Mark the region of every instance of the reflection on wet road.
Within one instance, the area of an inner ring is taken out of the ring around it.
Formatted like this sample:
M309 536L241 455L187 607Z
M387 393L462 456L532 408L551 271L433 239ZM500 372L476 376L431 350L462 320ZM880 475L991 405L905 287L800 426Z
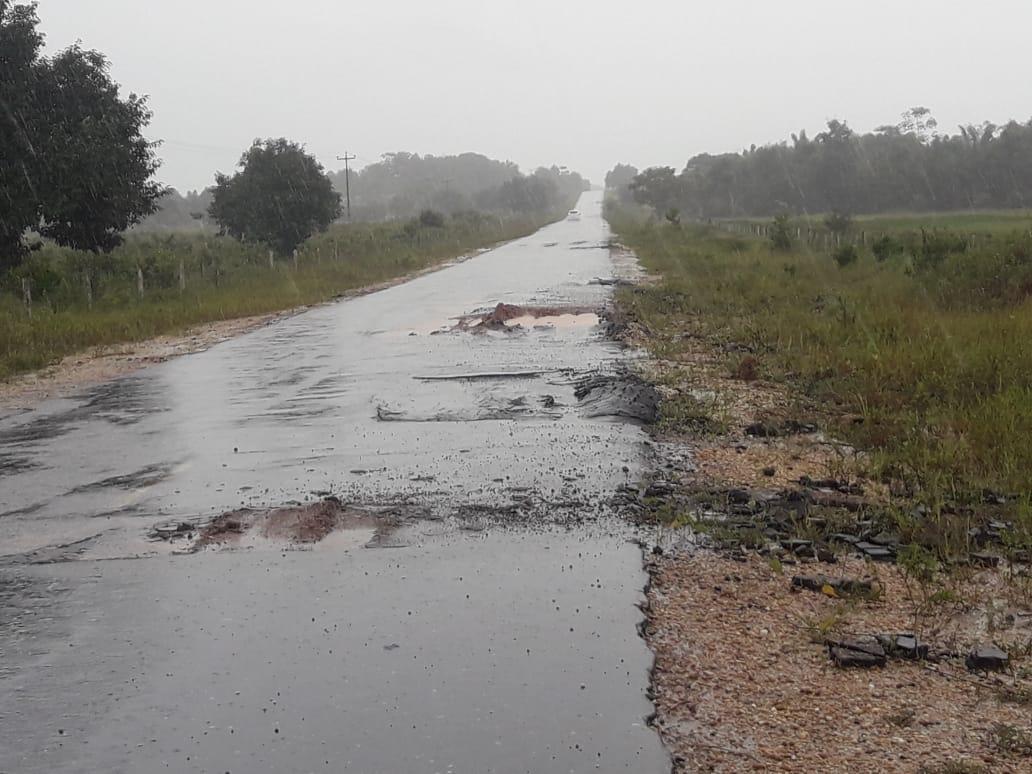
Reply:
M643 719L651 711L645 695L650 656L635 631L643 579L638 549L605 517L573 531L557 525L554 512L590 519L604 510L607 499L641 465L643 436L637 427L578 410L575 377L621 359L583 310L602 307L609 289L592 280L614 276L597 194L585 194L582 221L557 223L525 239L381 293L322 307L229 342L39 408L0 418L0 757L0 771L304 771L423 772L667 771L667 757ZM328 539L311 551L262 549L170 555L145 537L155 523L211 516L233 508L303 501L328 493L358 504L395 503L420 512L377 549L363 548L366 539ZM515 317L505 325L473 331L458 323L467 315L502 304L576 308L577 314ZM459 516L490 513L484 524Z

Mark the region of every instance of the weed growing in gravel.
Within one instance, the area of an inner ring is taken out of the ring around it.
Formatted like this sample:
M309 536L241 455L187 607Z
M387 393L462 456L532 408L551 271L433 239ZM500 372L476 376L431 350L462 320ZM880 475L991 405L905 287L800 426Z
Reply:
M828 612L809 616L803 616L798 619L797 624L811 643L823 645L831 635L840 633L847 620L852 609L852 605L844 604L838 604Z
M698 435L717 435L727 432L729 424L726 412L719 404L716 397L708 400L696 397L689 393L681 393L662 402L659 426L663 430L680 431L688 430Z
M998 723L993 726L990 736L990 741L993 746L1000 751L1011 755L1032 756L1032 733L1009 724Z

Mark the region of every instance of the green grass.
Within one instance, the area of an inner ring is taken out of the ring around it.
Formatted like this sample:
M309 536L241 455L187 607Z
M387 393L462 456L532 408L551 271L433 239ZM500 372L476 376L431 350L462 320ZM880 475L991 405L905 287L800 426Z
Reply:
M854 220L854 233L864 231L869 235L908 232L921 227L928 229L948 229L965 235L976 234L1006 235L1016 231L1028 233L1032 228L1032 210L1013 210L997 211L982 211L941 213L896 213L884 215L857 216ZM791 220L793 227L824 229L825 214L821 213L805 217L798 217ZM724 224L768 225L771 219L759 218L723 220Z
M894 217L871 222L900 234L892 255L882 262L862 247L857 262L841 268L827 251L797 245L786 252L773 252L767 240L707 226L675 227L610 211L610 220L620 239L636 251L647 269L664 277L660 285L624 290L622 303L656 335L651 346L659 356L676 360L685 332L701 333L717 344L734 343L752 353L761 376L786 382L820 411L835 433L870 453L868 474L890 482L937 514L946 506L978 504L983 488L1028 497L1032 490L1032 238L1026 229L1027 214L993 215L998 227L988 243L971 246L943 231L933 239L921 238L921 226L965 223L964 216L917 216L907 222ZM862 422L834 423L836 417L862 417ZM1022 521L1032 524L1025 506Z
M0 280L0 380L53 363L65 355L98 346L137 341L182 330L195 324L267 313L326 300L353 289L397 278L486 246L532 233L550 219L546 216L501 218L471 214L449 219L444 228L422 228L410 222L340 225L309 240L299 251L296 267L293 259L277 259L270 269L267 249L209 235L130 236L125 244L108 256L95 256L50 246L35 253L25 265ZM33 306L30 320L20 290L23 277L32 281ZM87 305L86 271L92 280L93 305ZM137 268L144 274L144 295L140 297L137 287ZM185 289L180 290L180 264L186 277Z

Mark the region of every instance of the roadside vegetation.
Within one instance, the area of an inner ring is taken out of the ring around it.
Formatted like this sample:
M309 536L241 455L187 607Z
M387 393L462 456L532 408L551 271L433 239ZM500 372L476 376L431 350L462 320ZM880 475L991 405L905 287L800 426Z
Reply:
M562 212L488 217L474 212L448 217L431 212L432 217L378 224L336 225L303 243L295 257L270 259L266 246L243 243L230 237L198 234L134 235L113 251L100 256L49 244L34 253L16 270L0 276L0 379L44 366L68 354L95 346L141 340L206 322L261 314L327 300L356 288L397 278L489 245L529 234ZM21 290L23 278L32 284L31 317ZM425 219L441 225L424 225Z
M1032 217L1028 213L864 219L865 243L859 240L860 223L849 223L832 242L796 239L807 228L805 222L782 218L742 229L743 224L675 225L630 207L610 205L609 218L617 234L661 280L655 285L623 290L622 302L652 335L648 341L657 356L674 362L700 336L724 355L726 374L736 378L769 380L787 385L799 398L796 420L813 422L862 451L855 461L859 472L882 485L898 509L893 527L923 539L943 557L969 547L967 530L984 503L1005 503L1008 516L1016 520L1010 539L1026 550L1032 542L1032 444L1032 303Z

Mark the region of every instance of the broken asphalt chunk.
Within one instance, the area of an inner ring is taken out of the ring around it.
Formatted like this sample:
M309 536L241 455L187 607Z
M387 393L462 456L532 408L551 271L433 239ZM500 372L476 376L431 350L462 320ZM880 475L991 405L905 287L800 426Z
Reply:
M928 645L919 641L915 634L908 633L901 634L880 634L875 636L889 657L911 660L923 660L928 657L929 649Z
M865 667L884 666L886 662L886 655L884 649L875 637L867 635L836 639L830 639L826 640L830 658L839 667Z
M854 547L866 557L875 561L892 562L894 559L894 552L891 548L874 544L866 541L861 541L856 543Z
M967 668L972 671L1001 671L1008 666L1009 658L1007 653L994 644L983 644L976 647L970 652L965 661Z

